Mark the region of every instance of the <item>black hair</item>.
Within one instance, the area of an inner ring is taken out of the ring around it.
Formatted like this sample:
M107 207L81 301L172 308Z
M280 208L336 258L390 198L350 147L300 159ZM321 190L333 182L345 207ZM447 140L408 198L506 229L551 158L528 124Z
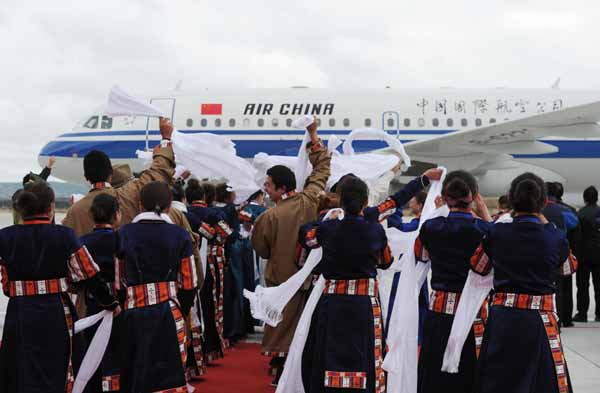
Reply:
M98 224L108 224L112 221L116 214L119 208L119 204L117 199L113 196L107 193L99 193L93 200L90 210L95 223Z
M249 196L247 200L247 202L250 202L255 200L258 199L259 196L264 195L264 191L263 190L259 190Z
M539 213L545 206L547 195L546 186L541 178L533 173L527 172L515 178L511 184L509 194L510 203L516 212L531 213Z
M417 203L421 205L422 206L424 205L427 197L427 193L424 191L419 191L414 197Z
M558 183L554 182L545 182L545 187L547 194L548 197L552 197L556 199L560 199L560 190L558 186Z
M173 196L173 200L175 201L182 202L186 197L186 193L184 189L183 182L179 181L176 181L171 187L171 192Z
M564 188L561 182L555 182L556 191L557 193L556 195L557 199L561 200L564 194Z
M203 187L197 179L189 179L185 192L186 199L190 204L194 201L204 200L205 194Z
M46 181L37 181L36 182L27 184L22 191L16 198L16 209L23 217L27 217L46 214L50 208L55 199L55 195L53 190Z
M206 203L206 204L210 205L215 201L216 191L214 184L207 182L206 182L202 184L202 186L204 193L204 199Z
M276 189L280 188L284 188L286 192L294 191L296 188L296 179L294 174L292 170L285 166L281 165L277 165L272 167L268 170L266 174L270 177Z
M225 203L230 197L232 193L232 191L230 191L230 187L225 183L221 183L215 186L215 198L217 202Z
M145 211L154 212L158 215L170 207L172 200L172 196L170 188L166 183L158 181L154 181L149 183L143 187L140 193L140 197L141 203Z
M83 163L84 169L84 177L91 183L106 182L112 174L113 170L110 159L103 151L93 150L85 155Z
M45 179L38 175L32 172L29 173L23 177L22 181L22 185L24 186L29 183L32 182L41 181L45 181Z
M357 215L362 211L368 200L369 190L365 182L355 176L351 178L347 178L340 186L340 195L341 205L345 212L352 215Z
M349 173L344 175L331 187L330 191L333 193L337 193L339 196L339 191L341 186L346 179L351 178L356 178L357 176L352 173Z
M453 200L453 205L448 207L455 208L461 208L465 209L468 208L473 198L478 192L478 185L476 180L473 175L468 172L462 170L458 170L449 173L444 180L443 185L442 195Z
M510 200L508 195L503 195L499 197L498 202L498 208L501 209L510 209L511 207Z
M598 191L595 186L590 186L584 190L583 195L584 202L588 205L592 205L597 203L598 201Z

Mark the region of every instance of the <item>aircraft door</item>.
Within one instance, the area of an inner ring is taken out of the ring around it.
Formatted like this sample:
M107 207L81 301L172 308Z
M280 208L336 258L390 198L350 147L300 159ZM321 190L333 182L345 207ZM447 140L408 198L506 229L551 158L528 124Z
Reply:
M176 98L154 98L150 99L150 104L151 104L166 114L171 120L174 125L175 121L174 117L175 105ZM159 123L158 118L147 118L146 135L146 150L150 149L149 148L149 137L150 131L159 131Z
M382 113L382 129L389 134L396 134L397 137L399 137L399 123L400 119L399 117L399 113L395 111L386 111Z

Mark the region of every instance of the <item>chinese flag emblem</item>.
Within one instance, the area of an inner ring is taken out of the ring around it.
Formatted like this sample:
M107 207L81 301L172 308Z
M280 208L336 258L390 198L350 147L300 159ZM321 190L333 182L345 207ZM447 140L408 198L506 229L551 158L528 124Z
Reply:
M222 115L222 104L201 104L201 114L204 115Z

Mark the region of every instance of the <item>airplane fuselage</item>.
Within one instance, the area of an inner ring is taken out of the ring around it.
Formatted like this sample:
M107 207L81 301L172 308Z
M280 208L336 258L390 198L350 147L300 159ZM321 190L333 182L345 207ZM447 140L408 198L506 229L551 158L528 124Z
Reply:
M212 133L229 137L235 143L238 156L249 158L260 152L279 155L296 155L304 132L291 127L291 123L298 115L316 115L320 122L319 133L326 141L331 134L342 138L356 128L373 127L382 129L398 138L405 144L467 129L471 129L550 112L600 100L600 91L548 89L429 89L335 90L323 89L293 88L289 89L271 89L207 90L193 94L178 92L151 96L148 101L170 115L177 129L185 133ZM45 146L40 153L39 159L42 164L52 155L58 158L53 175L67 181L83 183L82 159L90 150L104 150L115 163L127 163L136 171L143 167L135 151L153 147L160 139L157 120L144 117L106 117L100 112L90 114L69 132L60 135ZM505 192L513 176L532 167L547 180L564 182L568 193L580 193L585 187L599 182L592 168L600 162L600 135L576 130L566 136L543 138L543 142L558 148L556 152L537 154L512 154L513 160L519 165L501 170L496 169L477 174L480 180L483 192L488 195L498 195ZM465 154L460 156L416 158L421 163L436 165L444 165L451 169L475 170L481 159ZM376 141L358 141L353 145L358 153L383 148L383 143Z

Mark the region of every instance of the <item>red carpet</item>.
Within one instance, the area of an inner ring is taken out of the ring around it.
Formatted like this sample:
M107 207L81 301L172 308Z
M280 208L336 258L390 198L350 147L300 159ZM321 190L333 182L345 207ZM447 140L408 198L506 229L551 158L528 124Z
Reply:
M240 342L233 348L227 350L224 358L213 362L208 368L207 374L197 381L193 381L193 385L196 389L196 393L234 393L238 392L249 393L274 393L275 389L269 385L273 378L268 375L268 365L270 358L260 355L260 345Z

